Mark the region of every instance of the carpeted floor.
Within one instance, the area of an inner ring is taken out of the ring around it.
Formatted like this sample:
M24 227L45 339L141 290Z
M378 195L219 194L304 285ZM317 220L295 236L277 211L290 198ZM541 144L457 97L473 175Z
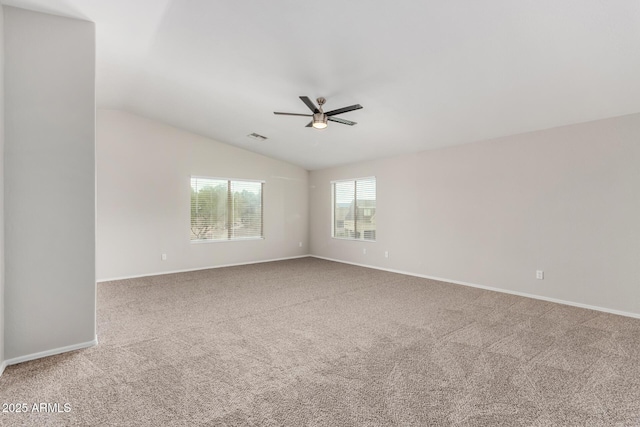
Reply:
M310 258L102 283L98 285L98 346L87 349L8 367L0 380L0 403L50 403L69 404L70 413L0 413L0 425L23 425L137 425L374 426L379 425L432 426L585 426L640 425L640 320L509 295Z

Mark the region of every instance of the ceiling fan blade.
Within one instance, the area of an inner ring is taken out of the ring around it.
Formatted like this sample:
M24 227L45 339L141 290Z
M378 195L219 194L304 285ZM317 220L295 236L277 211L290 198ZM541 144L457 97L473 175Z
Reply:
M299 116L312 117L312 114L306 114L294 113L278 112L274 112L275 115L282 115Z
M298 97L302 100L313 113L318 113L319 111L317 107L315 105L308 97L304 96L303 96Z
M347 112L356 110L364 108L359 104L356 104L351 106L345 107L327 112L328 113L324 113L328 116L331 116Z
M336 122L339 123L347 125L352 126L357 124L357 122L350 121L335 117L327 117L328 121Z
M308 123L305 127L312 127L313 123L313 121L312 121Z

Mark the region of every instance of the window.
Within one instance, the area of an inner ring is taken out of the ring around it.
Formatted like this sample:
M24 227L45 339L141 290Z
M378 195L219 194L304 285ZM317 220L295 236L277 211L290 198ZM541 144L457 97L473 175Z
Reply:
M332 181L332 236L338 238L375 241L376 237L376 177L336 181Z
M191 177L191 226L190 241L215 241L263 238L263 217L262 213L263 199L263 181L234 180L214 178Z

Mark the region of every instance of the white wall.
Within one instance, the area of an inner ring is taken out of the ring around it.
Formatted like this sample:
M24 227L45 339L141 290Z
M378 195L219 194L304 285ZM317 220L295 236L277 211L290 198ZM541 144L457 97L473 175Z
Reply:
M640 315L640 114L632 115L508 137L394 158L310 172L310 241L313 255L529 294ZM378 188L377 242L367 243L331 239L330 180L376 175ZM544 280L535 280L536 269L545 270ZM383 255L385 250L391 251L388 260Z
M13 8L5 7L5 280L5 356L9 364L90 344L95 341L95 78L95 31L92 23Z
M160 273L299 256L308 254L308 172L302 168L192 134L161 123L116 110L97 110L97 189L98 200L97 231L97 280L156 274ZM191 244L189 238L190 208L190 175L264 180L264 240L239 241ZM247 144L271 144L277 141L256 142L247 138ZM163 253L167 254L167 261L160 260Z
M4 355L4 9L0 4L0 376L4 369L5 360Z

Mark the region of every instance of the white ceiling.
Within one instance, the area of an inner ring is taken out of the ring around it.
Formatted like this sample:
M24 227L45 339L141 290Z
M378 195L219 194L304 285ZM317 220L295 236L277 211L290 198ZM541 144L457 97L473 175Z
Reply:
M313 169L441 147L626 114L640 112L640 0L466 0L324 1L278 0L264 1L178 0L2 0L4 4L86 19L97 23L97 107L123 109L227 143ZM273 116L273 111L308 112L298 96L327 97L326 111L358 103L365 108L339 116L359 123L353 127L332 123L323 132L306 127L308 117ZM246 137L254 131L270 138L262 142Z

